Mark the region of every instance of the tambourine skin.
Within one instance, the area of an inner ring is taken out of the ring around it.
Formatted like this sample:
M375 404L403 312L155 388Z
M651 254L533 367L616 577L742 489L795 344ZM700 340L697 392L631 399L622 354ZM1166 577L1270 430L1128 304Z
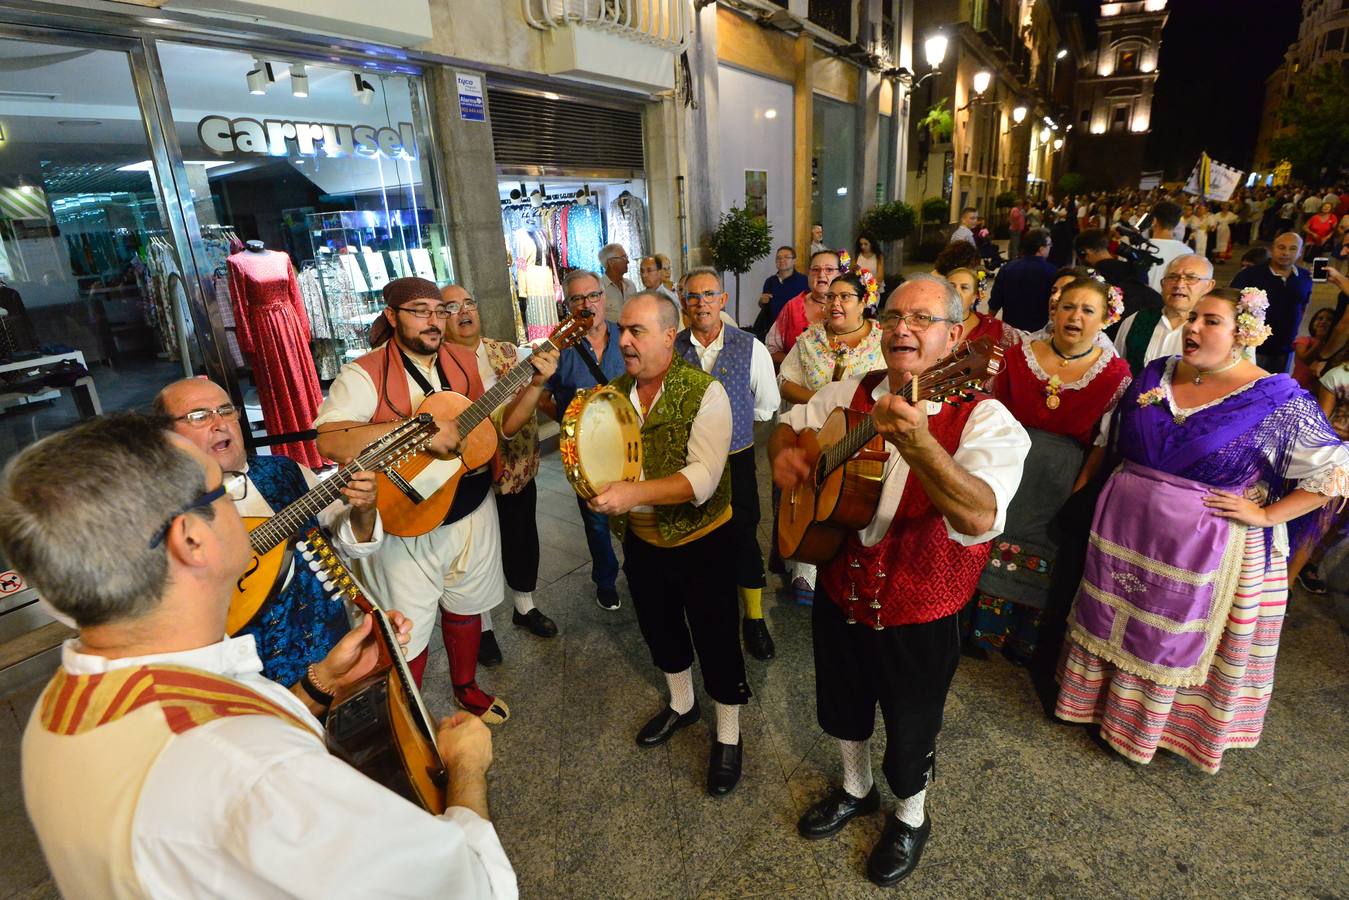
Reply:
M607 484L618 480L636 482L642 474L642 451L640 421L632 404L620 391L606 384L577 392L563 415L559 438L559 453L567 479L577 494L586 499L592 498Z

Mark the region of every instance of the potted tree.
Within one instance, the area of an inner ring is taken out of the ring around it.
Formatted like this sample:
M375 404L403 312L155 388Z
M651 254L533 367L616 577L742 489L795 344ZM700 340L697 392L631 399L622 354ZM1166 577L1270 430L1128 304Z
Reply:
M945 245L945 230L949 223L950 205L945 199L939 196L934 196L923 201L921 205L922 228L920 232L917 258L926 261L933 260Z
M766 219L753 214L733 204L729 211L723 214L716 229L708 235L707 244L715 268L722 273L729 271L734 274L736 305L734 317L739 322L740 276L749 271L755 261L768 255L772 250L771 236L772 230Z
M918 215L913 207L901 201L891 201L877 204L864 213L859 223L859 232L870 234L880 244L887 255L893 251L895 242L901 242L914 232ZM892 257L894 261L893 267L888 268L891 273L897 275L902 261L902 257Z

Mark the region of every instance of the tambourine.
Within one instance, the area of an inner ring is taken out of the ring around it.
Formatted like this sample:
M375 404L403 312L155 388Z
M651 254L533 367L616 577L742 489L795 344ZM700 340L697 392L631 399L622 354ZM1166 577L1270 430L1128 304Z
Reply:
M559 439L559 451L566 477L579 496L592 499L607 484L618 481L637 482L642 474L642 449L640 421L635 408L622 392L606 384L595 388L578 392L566 409L562 421Z

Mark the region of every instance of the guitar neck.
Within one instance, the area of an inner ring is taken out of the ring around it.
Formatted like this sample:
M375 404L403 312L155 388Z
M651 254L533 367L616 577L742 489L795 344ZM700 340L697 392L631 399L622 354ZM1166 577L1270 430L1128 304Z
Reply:
M840 440L821 455L822 464L821 477L826 477L843 465L876 436L877 432L873 415L867 415L865 419L847 432ZM930 398L932 392L923 382L923 374L917 377L917 395L912 402L921 402ZM890 393L905 395L907 399L913 396L915 386L913 380L899 390Z
M498 408L506 403L526 384L531 380L536 371L527 359L518 363L489 390L457 417L457 424L460 435L467 435ZM557 349L557 346L551 338L541 345L537 350Z

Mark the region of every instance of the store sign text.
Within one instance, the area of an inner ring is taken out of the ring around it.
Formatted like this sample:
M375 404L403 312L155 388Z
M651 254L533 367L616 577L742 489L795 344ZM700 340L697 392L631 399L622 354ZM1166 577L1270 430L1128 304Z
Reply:
M416 160L418 156L415 129L411 123L400 123L397 129L378 126L268 120L260 121L248 118L229 119L223 116L208 116L199 121L198 134L206 148L220 154L242 153L286 157L292 155L292 145L299 156L354 157L376 158L381 155L394 159Z

